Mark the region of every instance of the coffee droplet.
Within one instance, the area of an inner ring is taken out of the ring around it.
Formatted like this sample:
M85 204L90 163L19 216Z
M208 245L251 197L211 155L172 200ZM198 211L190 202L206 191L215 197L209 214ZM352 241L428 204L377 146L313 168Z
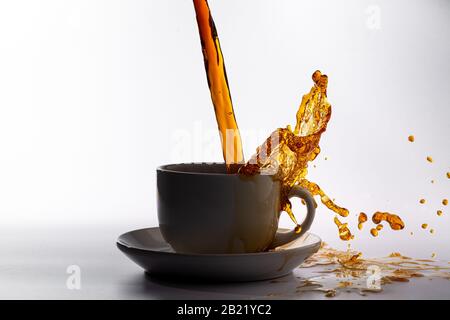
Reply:
M351 233L350 229L348 228L348 224L346 223L341 223L341 222L336 215L334 221L338 229L340 239L346 241L352 240L354 237Z
M436 253L432 253L431 258L435 258L436 257Z
M376 226L376 229L379 231L383 229L383 225L380 224Z
M367 220L368 219L367 216L364 212L361 212L358 217L358 229L362 231L363 225Z
M384 221L388 222L392 230L401 230L405 227L404 223L401 218L397 215L388 213L389 212L375 212L372 217L372 221L376 224L380 224L383 220Z
M411 142L414 142L415 141L415 137L413 135L409 135L411 136L408 136L408 140Z
M422 229L426 229L428 226L429 225L425 223L421 225Z
M373 237L377 237L378 235L378 230L376 228L372 228L370 231L370 232Z
M442 210L437 210L437 214L438 216L442 216L442 212L443 214Z
M422 204L423 204L427 201L424 199L420 199L419 203Z
M412 232L410 232L411 237L414 233Z
M427 156L427 158L426 158L428 162L432 163L433 161L432 157L431 156Z
M448 206L448 200L447 199L443 199L442 202L442 204L446 206L447 204Z
M430 229L430 233L433 234L435 233L435 230L434 229Z
M449 178L450 180L450 172L447 172L446 174L448 179Z
M433 185L435 181L433 180L431 180L431 182Z
M295 230L295 234L296 232L297 234L301 232L302 229L300 225L297 225L294 230Z
M328 160L328 157L325 157L324 160Z

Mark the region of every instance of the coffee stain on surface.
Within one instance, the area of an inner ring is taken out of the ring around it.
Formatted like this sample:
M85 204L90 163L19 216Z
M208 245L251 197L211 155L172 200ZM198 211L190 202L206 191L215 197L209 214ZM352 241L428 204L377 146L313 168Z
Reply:
M424 277L429 279L438 278L450 280L450 267L447 262L438 261L427 259L414 259L403 255L397 252L393 252L386 257L378 258L364 258L361 252L353 250L342 251L332 248L323 242L318 252L309 257L299 268L300 274L309 274L308 278L298 277L301 284L297 286L296 293L317 292L321 292L327 297L333 297L342 292L354 292L364 296L370 293L381 293L386 285L393 285L403 283L407 283L414 278ZM307 269L313 269L310 273Z

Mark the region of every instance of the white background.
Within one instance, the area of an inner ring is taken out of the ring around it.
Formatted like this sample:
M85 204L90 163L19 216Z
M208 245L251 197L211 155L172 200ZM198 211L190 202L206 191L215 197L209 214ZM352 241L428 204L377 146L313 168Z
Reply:
M123 230L157 225L155 195L155 169L160 164L188 161L221 161L220 143L206 81L192 1L54 1L0 1L0 226L52 227L88 224L92 227L111 224L123 226ZM266 1L211 0L210 4L222 43L237 119L243 134L246 157L250 157L256 146L275 128L294 123L296 111L302 95L310 89L312 72L318 68L329 76L328 96L333 108L333 116L321 143L322 151L310 173L310 179L320 184L330 197L351 210L349 222L357 237L351 245L372 256L398 251L408 255L429 257L435 251L441 259L450 259L450 212L446 206L442 218L436 215L442 199L450 196L446 174L449 170L450 32L450 2L444 0L422 1ZM368 234L368 223L362 233L356 230L356 215L362 210L370 215L376 210L396 212L404 218L407 227L399 233L384 229L376 240ZM345 248L346 244L338 239L332 213L320 206L312 230L334 246ZM419 227L425 222L437 231L433 236ZM379 19L373 22L373 8L379 9ZM416 135L416 143L406 141L409 134ZM283 219L282 226L293 226L288 219ZM428 200L424 206L417 203L422 197ZM426 161L427 155L433 156L433 164Z

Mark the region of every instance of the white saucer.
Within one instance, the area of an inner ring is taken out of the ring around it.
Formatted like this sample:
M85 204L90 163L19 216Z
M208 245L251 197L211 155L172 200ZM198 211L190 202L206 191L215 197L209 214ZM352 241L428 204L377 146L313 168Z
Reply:
M308 257L319 250L321 242L319 237L308 232L302 237L282 247L278 247L274 251L245 254L185 254L175 253L170 246L163 238L158 227L132 231L121 235L117 241L117 246L127 256L150 274L156 276L176 277L188 280L193 279L201 279L219 281L250 281L270 279L280 277L291 273L293 269L297 267Z

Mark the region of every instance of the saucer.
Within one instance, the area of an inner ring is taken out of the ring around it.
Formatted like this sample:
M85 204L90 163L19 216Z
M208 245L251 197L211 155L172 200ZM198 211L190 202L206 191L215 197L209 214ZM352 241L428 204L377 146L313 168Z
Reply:
M162 276L174 278L182 278L186 280L199 279L218 281L253 281L277 278L289 274L307 258L319 250L322 240L317 236L308 232L298 239L290 243L267 252L240 254L192 254L176 253L163 238L158 227L130 231L121 235L117 241L118 248L129 258L141 267L152 276Z

